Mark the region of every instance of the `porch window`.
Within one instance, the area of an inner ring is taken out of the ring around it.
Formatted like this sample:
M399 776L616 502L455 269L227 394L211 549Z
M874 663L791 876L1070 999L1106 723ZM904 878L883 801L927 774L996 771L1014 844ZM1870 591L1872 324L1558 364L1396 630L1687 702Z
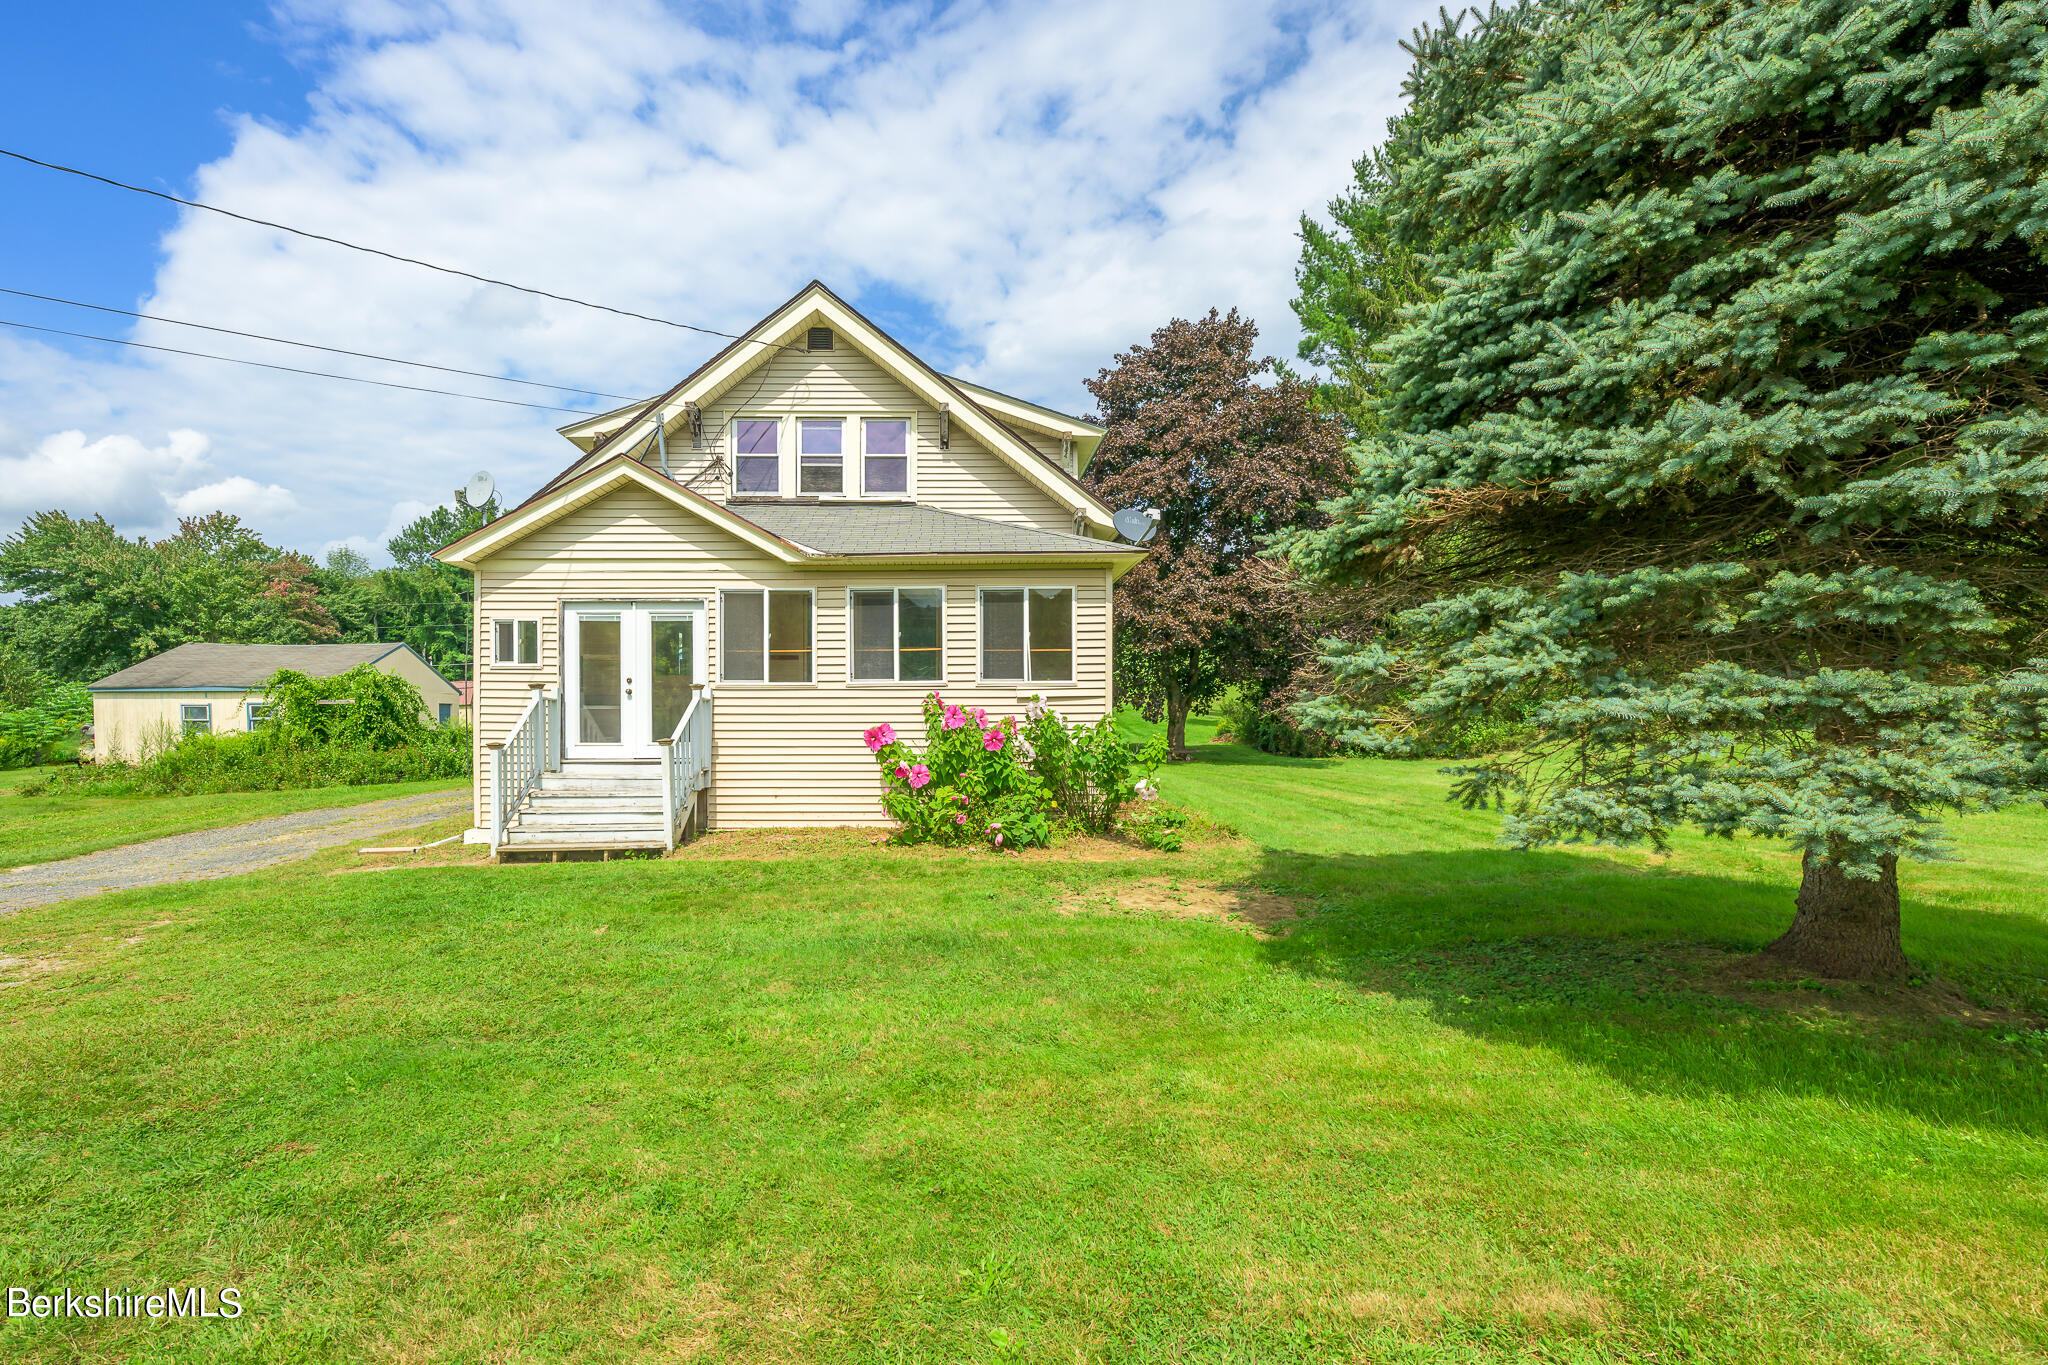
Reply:
M187 735L210 732L212 727L211 703L193 704L187 703L180 706L180 726L181 734Z
M903 494L908 492L908 420L899 418L867 419L863 421L863 463L862 486L864 494Z
M799 470L798 491L802 494L842 494L845 490L843 444L844 422L836 420L801 420L799 434Z
M943 677L942 629L944 592L942 588L921 588L849 590L851 653L851 676L854 681L937 681Z
M530 619L498 619L494 621L494 645L493 660L496 664L530 666L539 664L539 620Z
M779 420L771 418L742 419L734 421L734 490L736 494L775 496L780 492Z
M989 680L1042 681L1072 681L1074 676L1073 645L1073 590L1069 588L983 589L981 595L981 676Z
M721 678L727 681L756 681L806 683L812 681L813 594L808 590L790 591L741 590L721 592Z

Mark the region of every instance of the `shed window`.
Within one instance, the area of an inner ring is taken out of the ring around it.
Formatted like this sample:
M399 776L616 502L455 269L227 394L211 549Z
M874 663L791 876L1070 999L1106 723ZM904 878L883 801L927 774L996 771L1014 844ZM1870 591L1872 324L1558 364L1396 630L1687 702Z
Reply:
M187 703L180 706L180 725L181 733L186 735L210 732L212 727L211 703L194 704Z
M851 649L851 678L856 681L938 681L943 675L942 631L944 590L936 587L922 588L851 590L849 594Z
M804 683L812 682L812 593L808 590L786 591L745 590L721 592L721 677L727 681L756 681Z
M804 420L800 423L799 468L798 491L803 494L841 494L844 490L843 422L835 420Z
M438 723L444 727L450 724L452 718L453 704L444 702L438 705Z
M780 491L779 420L771 418L742 419L734 421L734 490L736 494L778 496Z
M494 663L510 665L536 665L540 662L539 654L540 624L538 619L499 619L494 621Z
M1073 677L1073 590L1069 588L983 589L981 596L981 676L991 680L1043 681L1071 681Z
M908 419L889 418L863 420L863 492L867 494L902 494L908 492Z
M247 730L254 732L268 719L271 708L270 704L265 702L246 702L245 707L245 725Z

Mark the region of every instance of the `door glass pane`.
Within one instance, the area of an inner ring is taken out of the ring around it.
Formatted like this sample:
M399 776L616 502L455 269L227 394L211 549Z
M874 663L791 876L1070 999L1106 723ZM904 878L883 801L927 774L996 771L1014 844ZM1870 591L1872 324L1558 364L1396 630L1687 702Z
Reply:
M621 671L621 624L619 620L581 617L578 624L578 739L585 744L616 744L622 741Z
M690 618L655 618L651 623L652 739L666 739L673 735L691 698L694 679L694 625Z
M991 679L1024 679L1023 589L985 590L982 595L982 676Z
M941 677L941 615L942 593L941 589L902 589L899 596L898 617L900 655L899 676L902 680L935 681Z
M811 594L807 591L781 591L769 593L769 682L811 682Z
M721 595L721 676L727 681L759 681L764 679L763 596L760 591L731 591Z
M852 622L853 676L854 680L889 680L894 678L893 637L893 613L894 593L889 590L865 590L852 593Z
M1073 677L1072 627L1072 591L1068 589L1031 589L1029 615L1031 679L1071 681Z

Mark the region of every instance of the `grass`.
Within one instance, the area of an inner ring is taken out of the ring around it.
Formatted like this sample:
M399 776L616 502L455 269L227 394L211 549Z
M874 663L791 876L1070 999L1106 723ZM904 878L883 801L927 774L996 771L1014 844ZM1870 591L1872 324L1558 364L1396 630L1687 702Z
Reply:
M1940 1361L2048 1360L2048 1043L2035 1018L2048 1010L2048 821L2039 812L1964 823L1965 865L1910 871L1907 949L1936 974L1913 992L1750 980L1734 968L1790 914L1790 862L1762 848L1683 842L1668 859L1610 851L1513 853L1495 848L1491 820L1447 807L1430 765L1272 759L1210 745L1164 777L1167 795L1240 828L1175 856L1099 846L1026 857L889 849L867 834L716 835L671 861L495 868L448 848L380 873L344 852L249 877L61 904L0 921L0 1027L12 1064L0 1104L0 1281L43 1287L238 1285L247 1312L232 1324L5 1321L0 1356L25 1360ZM1229 903L1295 916L1269 935L1203 913Z
M163 836L219 827L278 815L357 804L418 793L466 788L466 779L177 797L56 795L25 797L15 789L47 770L23 769L0 772L0 869L38 864Z

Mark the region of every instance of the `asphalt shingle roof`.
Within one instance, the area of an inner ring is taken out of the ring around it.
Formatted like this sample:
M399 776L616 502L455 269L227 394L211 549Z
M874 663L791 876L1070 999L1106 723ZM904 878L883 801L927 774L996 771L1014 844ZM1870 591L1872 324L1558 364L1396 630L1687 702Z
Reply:
M335 676L361 664L373 662L404 646L390 643L299 645L262 645L186 643L110 675L90 685L92 690L153 689L196 687L247 688L260 686L280 669L291 668L315 677Z
M750 501L728 501L726 509L780 538L824 555L1090 555L1139 552L1137 547L974 517L913 503Z

